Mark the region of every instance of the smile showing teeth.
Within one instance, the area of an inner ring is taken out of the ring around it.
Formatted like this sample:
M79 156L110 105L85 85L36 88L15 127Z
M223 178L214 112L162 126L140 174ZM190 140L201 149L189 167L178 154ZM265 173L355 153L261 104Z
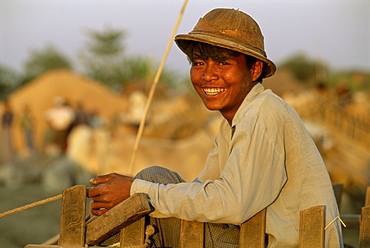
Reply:
M221 88L204 88L204 93L205 91L206 95L216 95L221 93L225 91L225 89Z

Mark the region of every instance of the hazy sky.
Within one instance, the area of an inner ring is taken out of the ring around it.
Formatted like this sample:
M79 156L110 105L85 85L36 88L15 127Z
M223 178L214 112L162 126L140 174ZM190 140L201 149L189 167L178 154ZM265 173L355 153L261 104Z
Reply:
M41 49L49 43L53 44L77 64L77 54L83 47L87 39L85 35L87 29L100 30L107 26L126 30L128 36L126 40L126 53L149 56L160 62L184 0L0 0L0 63L15 69L20 70L31 48ZM269 58L278 63L294 53L302 51L311 57L320 59L328 63L333 69L348 68L360 68L370 70L370 0L222 0L189 0L178 33L186 33L190 31L201 16L210 10L217 7L228 7L237 8L249 14L259 23L265 38L265 46ZM167 68L185 71L189 67L186 58L174 44L166 63Z

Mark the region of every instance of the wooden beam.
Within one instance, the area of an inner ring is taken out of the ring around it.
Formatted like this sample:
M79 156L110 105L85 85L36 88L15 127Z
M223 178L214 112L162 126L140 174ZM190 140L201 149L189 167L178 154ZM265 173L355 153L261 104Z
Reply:
M138 220L147 214L150 213L151 209L145 194L135 194L119 204L104 214L94 219L90 222L86 224L86 244L90 245L94 245L98 244L108 238L117 233L123 228Z
M204 246L204 223L202 222L191 221L181 220L180 233L179 247L182 248L186 248L190 247L195 248L203 248Z
M266 215L266 209L263 209L258 213L250 219L242 224L240 230L240 237L239 244L240 248L264 248L265 246L265 237Z
M145 242L145 216L141 218L141 219L122 229L120 235L120 247L125 248L123 247L133 246L137 245L142 244Z
M30 244L24 247L27 248L67 248L66 246L52 245L40 245ZM68 246L68 248L87 248L84 246ZM95 248L93 247L88 247L91 248ZM97 246L96 248L98 248Z
M360 233L360 240L359 242L360 246L358 247L363 248L365 248L370 247L370 206L366 206L368 207L363 207L361 210L361 214Z
M315 206L300 212L300 217L299 240L299 248L311 248L313 247L318 248L323 248L325 244L325 206Z

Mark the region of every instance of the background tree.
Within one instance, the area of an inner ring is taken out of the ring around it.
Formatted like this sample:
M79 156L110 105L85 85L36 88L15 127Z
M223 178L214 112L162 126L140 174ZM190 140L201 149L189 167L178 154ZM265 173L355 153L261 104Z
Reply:
M16 71L9 68L5 66L0 64L0 99L5 99L9 93L10 93L19 86L21 78L21 76Z
M87 34L88 40L85 47L80 54L80 59L82 63L84 74L89 77L97 80L105 84L112 89L119 90L123 83L127 80L122 66L122 62L124 59L124 49L123 40L125 36L125 31L108 27L101 31L88 30Z
M81 52L80 57L85 75L103 83L115 91L123 93L129 93L135 89L146 91L150 88L150 84L154 78L156 70L155 64L151 58L140 56L125 56L124 38L126 37L124 30L110 28L109 26L100 31L89 30L87 34L88 40L85 47ZM162 72L158 89L160 95L165 94L166 91L174 89L183 81L183 77L179 75L175 72L164 69Z
M309 58L303 53L298 53L288 58L279 65L279 69L286 69L291 72L294 77L303 83L307 83L308 80L314 80L314 84L320 81L326 81L326 75L327 67L322 63L318 61L313 60Z
M35 49L31 50L31 52L29 56L24 64L24 73L22 85L33 79L50 70L59 69L73 69L72 64L68 58L60 51L53 45L49 44L44 47L45 48L39 49Z

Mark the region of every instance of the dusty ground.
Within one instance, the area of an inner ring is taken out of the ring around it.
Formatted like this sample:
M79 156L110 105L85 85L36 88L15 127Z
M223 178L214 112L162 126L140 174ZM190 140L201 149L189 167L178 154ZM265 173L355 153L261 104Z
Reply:
M21 248L28 244L40 244L57 234L59 231L59 227L61 208L61 200L58 200L17 213L0 218L0 248ZM32 184L25 185L17 189L10 189L3 186L0 187L0 197L1 201L0 208L1 213L6 211L12 209L49 197L42 187L40 183L34 183Z

